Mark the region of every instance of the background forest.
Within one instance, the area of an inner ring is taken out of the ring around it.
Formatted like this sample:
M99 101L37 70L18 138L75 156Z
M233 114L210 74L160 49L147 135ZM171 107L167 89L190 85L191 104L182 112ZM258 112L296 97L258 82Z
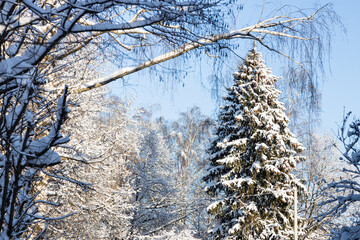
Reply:
M136 1L120 0L21 0L0 0L0 239L360 239L360 228L358 210L359 195L360 121L345 112L338 135L320 134L317 130L321 108L321 85L327 75L327 62L330 58L333 38L336 33L345 33L344 27L331 3L303 7L286 1L260 3L255 17L246 19L250 3L236 0L165 0ZM130 96L128 88L136 89L131 79L155 86L160 82L165 92L172 92L189 80L204 83L203 79L194 75L204 63L210 76L203 88L212 94L216 109L209 117L197 105L181 113L176 119L159 116L155 107L140 107L135 98L152 89L136 90L138 96ZM282 78L271 73L272 66L281 69Z

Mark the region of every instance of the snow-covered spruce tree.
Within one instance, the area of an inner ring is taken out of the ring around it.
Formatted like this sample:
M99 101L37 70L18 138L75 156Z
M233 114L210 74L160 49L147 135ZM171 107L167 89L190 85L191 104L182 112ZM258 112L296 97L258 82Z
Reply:
M296 167L297 162L303 160L303 157L296 155L304 149L288 128L289 121L284 111L284 106L278 99L280 92L274 86L278 78L271 74L271 70L265 66L261 53L254 48L247 56L245 61L234 74L234 85L227 90L228 94L224 99L226 104L221 109L215 138L213 139L209 149L210 159L210 166L204 178L207 183L206 192L217 199L208 208L209 213L215 216L216 224L211 233L213 239L293 239L293 231L294 213L293 209L294 199L294 187L301 191L303 187L298 179L291 173Z

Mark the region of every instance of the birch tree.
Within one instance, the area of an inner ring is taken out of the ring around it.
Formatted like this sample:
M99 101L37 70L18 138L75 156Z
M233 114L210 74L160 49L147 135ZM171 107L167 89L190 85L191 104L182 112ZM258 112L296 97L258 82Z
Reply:
M40 1L1 1L1 54L1 75L5 82L38 66L44 72L51 72L58 61L91 44L95 44L104 48L115 49L106 43L112 39L116 44L116 51L120 62L124 62L123 67L106 76L91 80L85 83L80 83L72 90L81 92L104 85L133 73L180 56L197 49L203 48L209 51L214 45L220 50L236 39L249 39L257 41L268 48L294 60L299 56L298 62L305 67L306 62L301 63L301 56L307 57L322 56L322 52L316 52L315 44L321 45L321 39L326 39L329 33L328 28L324 23L328 16L333 22L337 18L332 13L330 4L310 13L285 8L276 15L252 25L232 30L228 30L224 21L231 10L240 11L240 4L232 0L210 1L139 1L135 2L131 1L110 0L104 1ZM137 58L139 49L146 53L160 45L162 51L155 51L158 55L145 57L143 61ZM286 42L294 44L292 49L306 52L311 55L304 55L285 50ZM275 45L280 41L284 41L280 46Z
M299 202L299 215L304 217L304 233L299 239L326 239L331 229L331 223L336 222L342 222L339 218L329 215L321 221L317 221L316 217L332 208L331 204L327 205L321 205L321 203L329 199L327 195L323 193L327 182L337 181L347 176L341 172L344 165L339 163L340 152L336 148L336 139L333 138L327 135L312 135L311 145L304 152L306 160L298 165L298 170L296 174L303 179L307 192ZM332 191L333 196L340 194L335 191Z
M199 108L195 107L186 112L181 113L181 117L175 121L168 122L161 118L154 122L150 121L150 118L145 117L143 131L144 136L140 153L140 159L136 165L135 169L137 194L136 192L136 199L141 204L134 217L133 228L139 230L143 237L154 238L161 236L164 238L173 232L178 234L192 231L194 235L198 236L205 237L207 228L206 197L202 190L202 185L200 181L205 167L205 149L212 125L212 121L209 117L202 115Z
M203 191L203 185L201 179L204 174L206 165L206 148L208 144L208 140L211 136L211 131L214 125L213 120L207 116L203 115L198 107L194 107L186 112L183 112L178 120L168 123L167 126L163 126L163 130L171 153L170 157L172 158L175 164L174 166L176 186L178 190L176 200L176 206L182 219L178 224L194 230L199 236L206 236L208 217L205 210L209 200Z
M177 189L174 183L173 172L174 166L173 162L169 156L169 150L165 143L159 127L148 119L143 124L142 132L144 136L140 144L140 151L139 158L134 167L134 185L136 193L135 200L139 205L135 212L132 222L132 231L139 236L152 237L154 233L159 234L160 230L170 231L172 228L176 230L171 223L178 215L175 204L176 194Z

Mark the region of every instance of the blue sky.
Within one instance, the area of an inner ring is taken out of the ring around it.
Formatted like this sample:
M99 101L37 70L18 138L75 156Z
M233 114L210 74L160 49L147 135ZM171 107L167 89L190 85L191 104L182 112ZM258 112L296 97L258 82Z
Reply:
M360 16L359 12L360 6L360 1L354 0L342 1L333 1L335 11L338 13L347 31L346 36L339 34L334 38L332 51L331 66L331 73L327 74L328 78L324 82L322 90L323 95L322 100L323 111L321 115L322 123L322 128L326 131L332 131L337 132L337 124L335 123L341 124L344 108L345 107L347 111L352 111L355 116L360 117L360 79L359 75L360 67L360 28L358 24L360 23Z
M330 1L333 5L336 12L339 16L346 29L346 36L342 31L337 31L332 42L332 50L331 54L330 65L325 68L326 74L326 79L320 80L322 93L322 102L321 125L318 131L331 134L337 132L338 126L341 122L345 106L347 112L351 110L355 115L360 117L360 81L358 72L360 69L360 35L359 31L360 15L358 12L360 8L360 1L355 0L339 1ZM114 93L122 97L136 95L135 105L147 107L151 106L156 116L165 116L165 118L173 120L177 118L179 113L187 110L194 106L199 106L204 114L213 115L217 105L216 101L211 97L211 86L207 81L213 76L210 68L211 62L204 59L192 59L190 71L181 83L171 83L166 84L158 82L158 78L151 77L145 73L133 74L126 80L132 85L123 90L121 81L111 84ZM240 19L245 24L249 21L259 18L259 9L263 1L258 0L244 1L244 13ZM266 1L270 4L292 4L302 8L312 7L315 2L321 5L329 1L312 1L308 0L302 1L284 0L282 1ZM228 73L228 78L236 69L236 63L224 63L224 71ZM267 66L272 68L276 76L276 68L267 62Z

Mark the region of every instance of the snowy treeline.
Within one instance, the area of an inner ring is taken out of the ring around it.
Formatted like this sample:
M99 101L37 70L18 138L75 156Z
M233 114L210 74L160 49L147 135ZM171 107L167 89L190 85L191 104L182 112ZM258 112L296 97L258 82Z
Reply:
M207 230L205 206L206 201L199 179L204 166L204 144L210 133L212 121L203 115L195 108L186 113L176 122L166 123L160 120L150 120L148 111L132 109L131 105L113 97L108 98L105 92L84 93L78 101L79 106L71 112L67 127L63 131L72 131L72 137L70 142L58 149L64 159L64 163L58 167L51 168L50 173L60 173L68 178L75 179L90 184L84 188L68 181L55 181L49 178L43 188L42 197L59 205L58 207L48 206L42 210L48 215L55 216L65 213L77 213L63 220L48 222L45 238L67 239L71 238L82 239L100 238L105 239L171 239L177 236L189 237L194 236L204 236Z
M344 222L344 218L335 218L325 213L335 205L319 204L339 195L334 191L323 191L326 181L333 181L349 175L339 175L335 149L331 147L334 141L330 137L322 138L314 136L312 150L299 158L293 148L300 152L302 147L286 127L288 121L283 104L276 99L280 93L274 86L277 79L264 64L260 54L254 49L235 74L234 85L228 89L229 94L225 99L227 104L222 107L219 120L216 124L209 117L203 116L197 107L182 114L177 121L169 122L162 118L152 120L151 113L145 109L134 109L130 103L111 96L104 89L78 95L71 99L71 111L64 132L72 132L71 141L57 149L63 158L64 164L45 170L50 175L60 174L64 179L74 179L67 181L44 177L43 183L35 186L43 191L39 198L56 203L57 207L49 206L40 208L44 215L55 217L77 213L66 218L38 225L37 232L46 228L45 238L67 239L74 237L78 239L100 238L105 239L206 239L210 238L221 239L231 235L238 239L279 237L283 239L293 238L294 213L293 187L299 187L299 239L328 239L332 223ZM207 183L207 191L216 193L209 196L204 193L205 185L202 178L209 182L210 176L219 170L224 171L223 176L213 175L213 182ZM226 212L236 207L243 209L233 212ZM326 217L317 220L313 218L321 214ZM295 172L296 161L301 165ZM207 170L209 162L213 167ZM229 208L233 200L235 205Z

